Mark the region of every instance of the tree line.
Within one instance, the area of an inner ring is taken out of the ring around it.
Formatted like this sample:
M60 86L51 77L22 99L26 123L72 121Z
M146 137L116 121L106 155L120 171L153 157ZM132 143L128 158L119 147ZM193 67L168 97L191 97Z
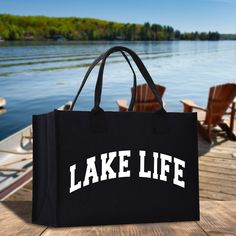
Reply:
M236 34L221 34L220 39L225 40L236 40Z
M70 40L219 40L221 35L217 32L200 32L182 33L178 30L174 30L174 28L170 26L163 26L159 24L151 24L148 22L142 24L120 23L90 18L66 17L27 16L20 16L5 14L0 14L0 38L7 40L57 40L61 39Z

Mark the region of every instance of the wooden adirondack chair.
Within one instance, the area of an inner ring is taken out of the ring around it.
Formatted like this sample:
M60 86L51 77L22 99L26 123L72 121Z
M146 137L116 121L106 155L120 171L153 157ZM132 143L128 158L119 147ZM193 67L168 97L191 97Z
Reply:
M199 106L190 100L181 100L184 106L184 112L189 112L196 111L198 114L198 126L199 132L208 142L212 143L211 132L213 127L218 126L227 133L228 137L232 140L236 140L236 136L233 132L234 126L235 111L236 111L234 98L235 99L236 94L236 84L232 83L228 83L226 84L218 85L209 89L208 105L206 109ZM230 125L228 126L224 121L223 116L230 115Z
M147 84L141 84L143 85L138 85L136 88L136 99L134 107L134 111L142 112L147 111L153 111L157 109L159 107L159 103L156 102L156 99L153 93ZM117 103L119 107L119 111L124 112L126 112L128 109L128 101L126 100L117 100ZM163 86L156 84L156 88L160 94L162 97L164 93L166 88ZM134 88L131 88L131 93L133 89Z

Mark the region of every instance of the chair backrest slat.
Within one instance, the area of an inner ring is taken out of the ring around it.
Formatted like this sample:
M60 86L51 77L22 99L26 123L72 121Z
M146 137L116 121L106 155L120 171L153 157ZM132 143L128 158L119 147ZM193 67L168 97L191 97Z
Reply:
M224 84L215 86L210 88L209 93L208 101L206 118L205 122L206 124L210 123L211 124L216 125L221 122L223 116L233 101L236 95L236 84L230 83L226 84Z
M141 84L136 87L136 100L134 108L135 111L153 111L160 107L156 100L155 96L147 84ZM164 93L166 88L165 87L158 84L156 84L156 88L160 94L162 97ZM133 90L133 89L134 88L130 89Z

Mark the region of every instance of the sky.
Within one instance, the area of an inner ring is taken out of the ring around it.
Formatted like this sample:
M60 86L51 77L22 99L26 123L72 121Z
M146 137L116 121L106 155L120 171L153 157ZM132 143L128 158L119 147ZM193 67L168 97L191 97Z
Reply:
M71 16L96 18L127 23L143 23L145 22L156 23L164 25L169 25L182 32L201 31L217 31L221 33L236 33L236 0L0 0L0 13L6 13L20 15L40 15L66 17Z

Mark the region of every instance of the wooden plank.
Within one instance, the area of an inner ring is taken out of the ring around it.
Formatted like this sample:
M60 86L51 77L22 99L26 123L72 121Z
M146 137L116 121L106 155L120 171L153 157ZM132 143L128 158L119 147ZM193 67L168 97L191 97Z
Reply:
M228 160L232 160L236 161L236 158L233 158L232 155L228 154L222 154L211 152L209 152L205 154L199 158L199 160L203 159L204 157L204 159L210 157L219 158Z
M36 236L41 235L41 233L47 228L44 226L35 225L31 224L31 211L32 203L30 202L10 202L4 201L6 202L1 202L0 207L0 234L1 236L24 235Z
M225 145L221 147L220 146L216 146L214 147L214 151L218 151L220 153L229 153L229 154L233 152L235 152L235 148L233 147L228 147Z
M83 235L90 236L94 235L113 236L127 235L131 236L136 235L134 236L165 235L178 235L182 236L193 235L198 235L200 236L207 235L197 224L196 222L181 222L177 223L169 223L141 224L115 225L91 227L64 228L59 228L55 229L50 228L46 229L42 236L52 236L75 235L79 235L77 236Z
M236 189L234 188L229 187L225 186L221 186L216 184L211 184L200 182L200 190L205 190L217 192L226 194L233 195L236 197Z
M236 206L235 201L233 202L224 202L206 201L202 201L201 204L201 221L197 224L209 235L232 235L230 236L236 235ZM226 209L227 206L227 211Z
M221 173L227 176L236 176L235 173L236 171L229 168L220 168L222 167L218 165L211 165L211 163L200 163L199 167L200 171L205 171L205 170L210 172Z
M17 190L17 194L13 194L7 198L7 201L32 201L32 189L29 189L24 187L22 188L18 191Z
M236 195L232 195L224 193L214 191L204 190L206 189L201 189L200 194L200 198L203 197L208 199L211 200L228 201L228 200L231 201L236 199L235 196Z
M227 160L226 158L224 159L216 157L205 157L201 159L200 159L199 163L212 163L216 165L224 166L224 168L229 168L236 169L236 160L228 158Z
M223 180L236 181L236 176L233 174L225 175L224 173L220 173L209 170L211 171L206 170L208 169L201 168L199 174L199 176L202 176L212 178L219 179Z
M215 177L214 178L207 176L207 177L202 175L202 174L201 172L199 177L200 183L206 184L207 186L210 185L215 185L225 187L229 187L234 189L234 190L236 194L236 180L224 179L219 178Z
M233 165L223 165L218 163L203 161L198 163L201 165L207 166L211 168L213 167L220 168L221 168L224 173L226 173L230 171L232 171L231 175L235 175L236 173L236 166L232 164Z
M209 152L207 153L203 156L202 156L198 159L200 160L204 158L205 159L209 157L217 158L221 159L219 158L227 160L232 160L236 161L236 158L233 158L230 154L218 155L218 157L215 153Z
M199 148L198 151L199 157L201 157L205 155L212 154L217 157L218 156L232 156L232 152L233 153L236 151L234 150L233 146L232 148L234 151L228 151L226 150L222 147L219 149L218 150L213 147L210 148L212 149L207 149Z
M222 142L214 145L217 145L219 147L231 147L235 146L235 141L232 141L228 139L221 139L224 141Z
M30 190L32 190L33 185L32 187L33 183L33 182L31 181L25 185L24 188L26 188Z

